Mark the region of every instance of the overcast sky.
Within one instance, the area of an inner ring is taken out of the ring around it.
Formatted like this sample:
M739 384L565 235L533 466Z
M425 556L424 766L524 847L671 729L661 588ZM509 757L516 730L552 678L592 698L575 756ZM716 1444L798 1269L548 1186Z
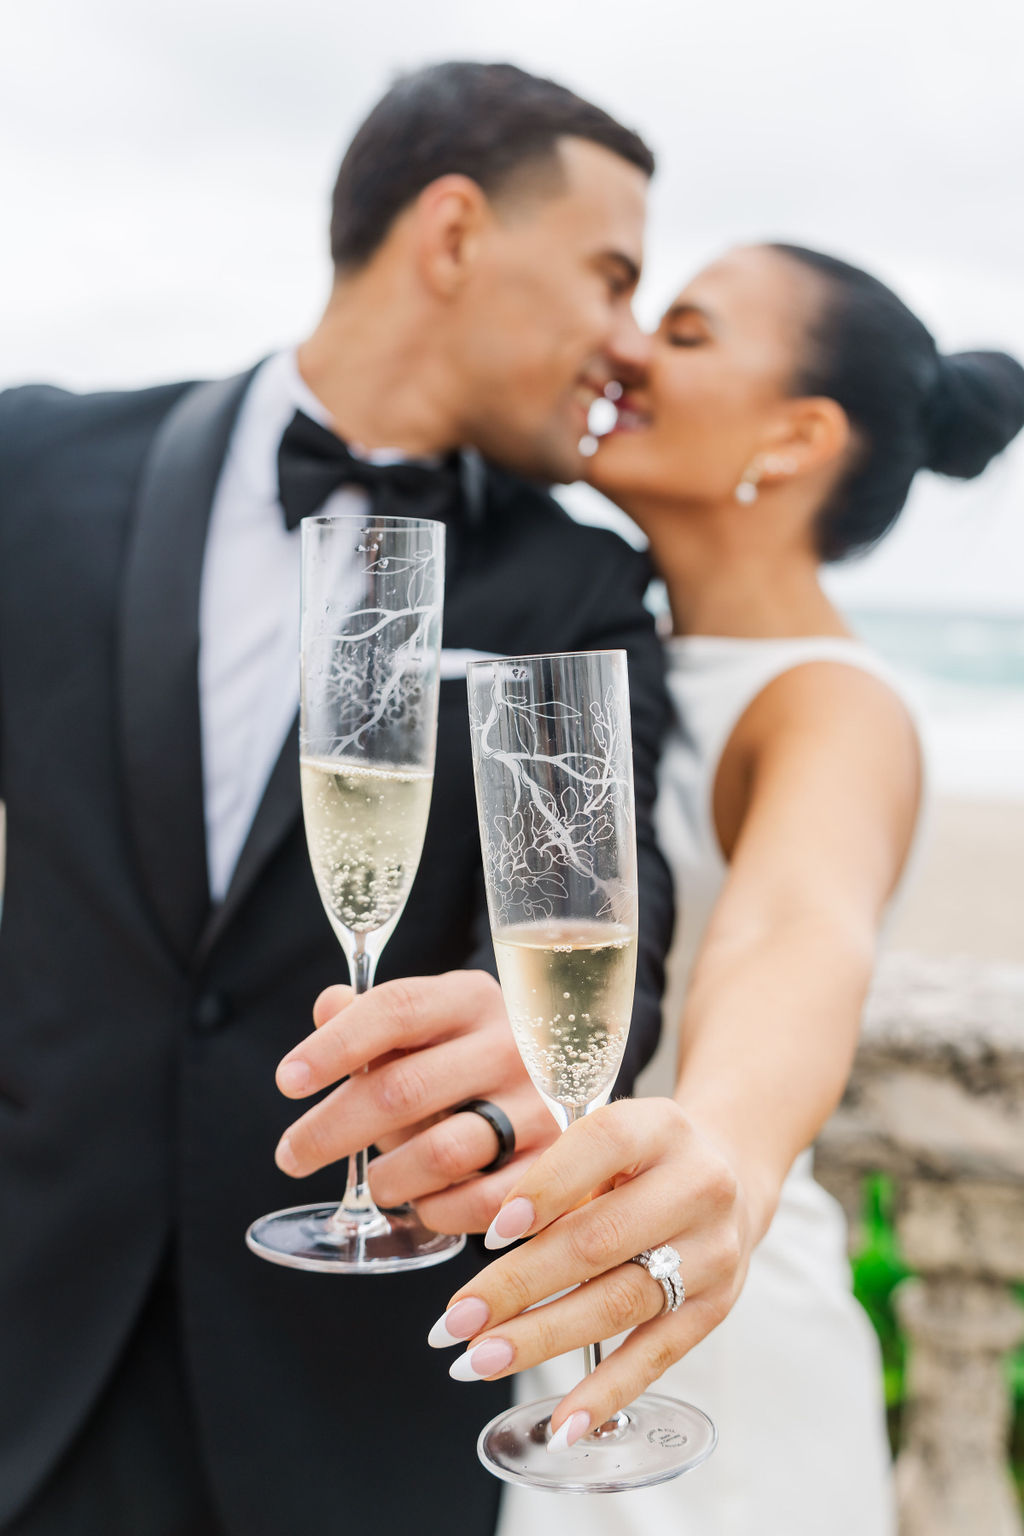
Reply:
M589 0L431 0L175 0L174 5L134 0L9 0L0 23L0 384L44 378L83 389L229 372L301 334L315 319L327 286L326 209L338 157L353 129L397 70L444 57L505 58L564 80L639 128L659 152L640 314L649 319L691 270L732 242L767 237L793 238L859 260L895 286L947 347L1001 345L1024 356L1024 13L1020 0L855 0L703 0ZM980 481L963 487L923 476L902 525L881 552L842 578L838 590L851 600L1024 609L1024 443Z

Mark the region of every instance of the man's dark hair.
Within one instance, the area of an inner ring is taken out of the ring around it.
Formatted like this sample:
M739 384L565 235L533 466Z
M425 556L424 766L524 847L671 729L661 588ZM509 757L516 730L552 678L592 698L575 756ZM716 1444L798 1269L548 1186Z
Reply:
M451 62L427 67L399 79L373 109L356 134L342 162L333 194L330 250L337 270L353 269L365 263L383 242L396 217L435 179L454 172L471 178L492 198L525 169L558 171L557 144L562 137L578 137L606 148L650 176L654 169L654 156L640 137L599 108L559 85L508 64Z

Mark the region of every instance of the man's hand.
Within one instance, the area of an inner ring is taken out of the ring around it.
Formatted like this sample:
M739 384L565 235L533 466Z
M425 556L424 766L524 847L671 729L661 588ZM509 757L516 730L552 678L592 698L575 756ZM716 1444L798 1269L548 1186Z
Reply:
M314 1007L315 1032L289 1053L277 1070L277 1086L289 1098L303 1098L348 1078L292 1125L277 1147L276 1162L285 1173L299 1178L372 1144L382 1150L369 1166L373 1197L385 1208L414 1200L424 1222L438 1232L485 1231L505 1196L533 1159L558 1136L556 1124L528 1077L514 1043L498 983L483 971L452 971L446 975L386 982L357 998L350 987L334 986L322 992ZM474 1098L493 1100L511 1120L516 1136L516 1156L493 1174L480 1173L499 1151L495 1130L476 1112L450 1113L454 1106Z

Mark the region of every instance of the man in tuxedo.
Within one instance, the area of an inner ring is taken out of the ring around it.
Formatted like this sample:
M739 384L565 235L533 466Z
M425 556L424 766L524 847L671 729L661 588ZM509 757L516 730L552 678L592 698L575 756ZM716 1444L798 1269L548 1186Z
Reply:
M658 645L642 603L645 567L613 534L576 526L536 484L576 478L588 404L607 379L642 365L644 344L630 314L651 156L637 136L566 90L507 66L460 64L428 68L395 84L360 129L341 166L331 214L335 280L323 319L305 343L227 381L83 396L36 386L0 397L0 792L8 811L7 879L0 956L0 1531L12 1536L284 1536L339 1527L393 1533L424 1520L482 1534L493 1529L499 1488L474 1462L476 1428L506 1400L505 1382L467 1393L424 1346L427 1329L477 1262L475 1254L412 1275L324 1278L260 1263L241 1241L252 1217L293 1202L303 1159L276 1147L296 1110L274 1087L276 1065L307 1031L310 1004L342 966L304 851L295 745L298 518L382 506L444 517L448 532L445 652L434 799L421 868L363 1019L369 1075L351 1083L331 1131L338 1158L365 1140L402 1148L377 1194L391 1202L418 1195L449 1229L486 1227L516 1166L480 1173L496 1156L495 1130L473 1111L448 1116L441 1158L437 1116L470 1098L492 1099L511 1118L522 1159L554 1131L510 1047L487 937L466 722L464 655L624 647L630 652L642 895L642 946L626 1084L653 1050L671 913L668 876L650 833L655 759L666 712ZM337 1198L343 1170L332 1168L301 1185L302 1199ZM471 1031L493 1048L466 1053Z

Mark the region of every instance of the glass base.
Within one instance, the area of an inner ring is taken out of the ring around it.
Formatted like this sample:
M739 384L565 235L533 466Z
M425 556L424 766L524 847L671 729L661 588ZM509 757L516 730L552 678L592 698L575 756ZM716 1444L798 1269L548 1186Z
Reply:
M255 1220L246 1233L246 1243L253 1252L272 1263L297 1269L327 1273L383 1274L429 1267L454 1257L465 1245L465 1235L437 1234L424 1226L411 1206L377 1213L370 1221L347 1230L337 1222L337 1205L292 1207Z
M560 1493L609 1493L653 1485L680 1475L707 1460L717 1444L717 1430L708 1416L695 1406L647 1392L638 1398L610 1424L584 1436L565 1452L548 1453L550 1415L562 1398L554 1396L514 1407L493 1419L480 1434L477 1445L478 1457L487 1470L505 1481Z

